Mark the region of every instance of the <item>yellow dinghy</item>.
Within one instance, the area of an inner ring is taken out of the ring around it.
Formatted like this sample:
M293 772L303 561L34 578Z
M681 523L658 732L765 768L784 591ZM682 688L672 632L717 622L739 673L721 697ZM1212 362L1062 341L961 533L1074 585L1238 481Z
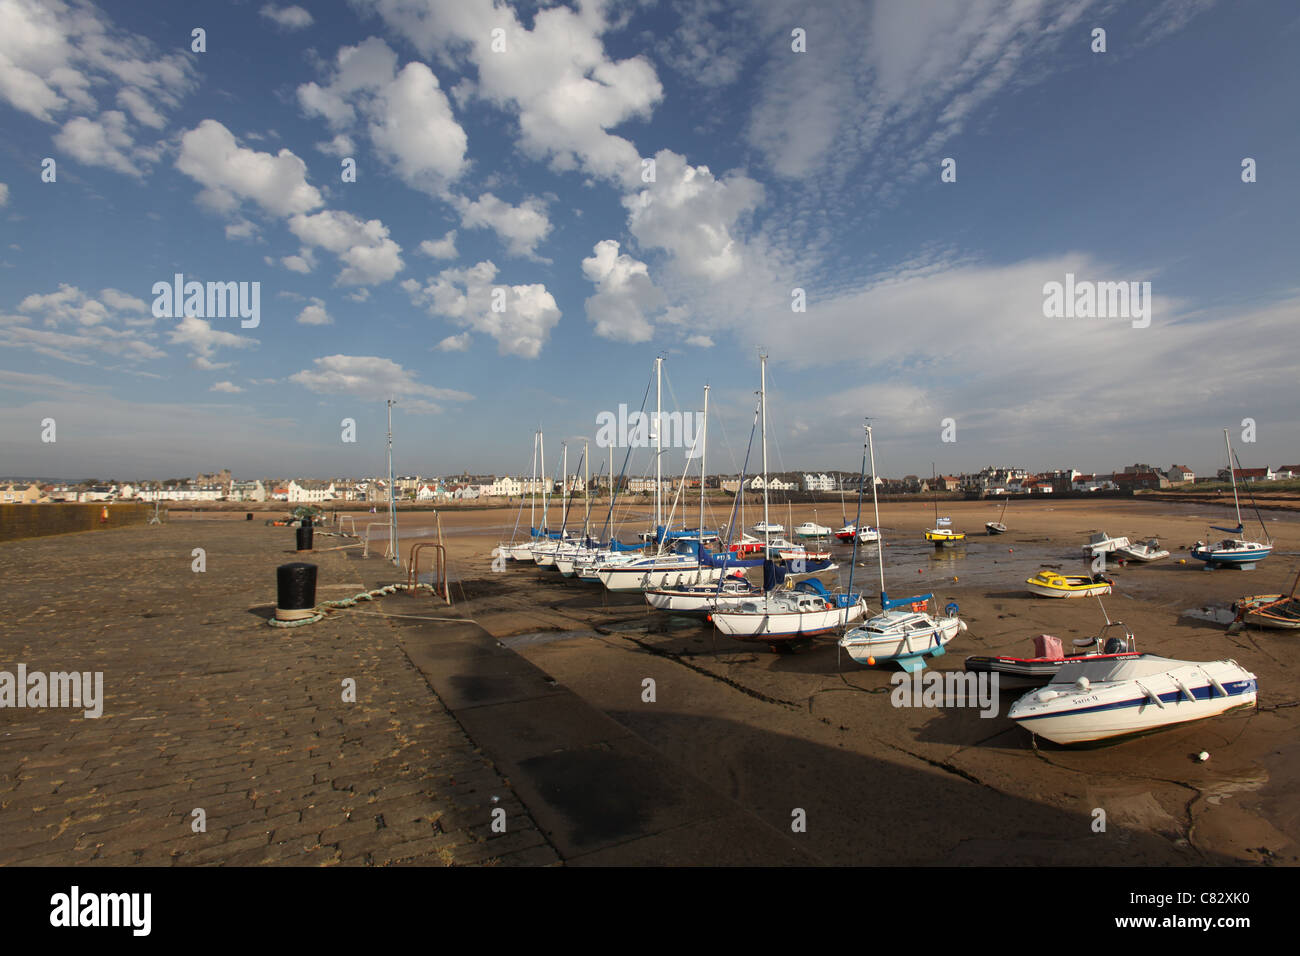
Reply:
M1043 570L1025 581L1029 590L1036 595L1055 598L1076 598L1113 593L1113 581L1103 575L1066 575L1047 570Z

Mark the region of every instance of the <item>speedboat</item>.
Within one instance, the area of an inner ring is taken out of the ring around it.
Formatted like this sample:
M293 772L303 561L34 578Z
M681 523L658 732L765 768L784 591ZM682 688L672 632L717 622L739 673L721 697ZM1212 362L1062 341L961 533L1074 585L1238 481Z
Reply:
M859 543L865 544L878 543L880 540L880 534L879 530L868 526L857 531L857 539Z
M1103 553L1111 553L1120 548L1131 546L1128 537L1112 537L1103 532L1096 532L1091 534L1088 543L1082 546L1082 550L1086 553L1093 556Z
M1091 575L1065 575L1047 570L1043 570L1025 581L1029 590L1036 595L1055 598L1075 598L1112 593L1113 580L1101 574Z
M1007 715L1030 732L1061 744L1080 743L1142 733L1181 723L1214 716L1257 702L1257 677L1233 660L1194 662L1169 659L1148 653L1131 657L1065 663L1046 687L1026 694L1013 704Z
M1034 657L1018 657L1007 655L967 657L964 669L974 673L996 673L1001 677L1001 687L1017 687L1040 686L1051 680L1066 663L1137 657L1135 636L1120 622L1108 622L1096 637L1072 642L1075 649L1088 648L1101 649L1065 655L1060 638L1053 635L1041 634L1034 638ZM1122 636L1106 634L1113 628L1123 628Z
M1169 557L1170 551L1160 548L1158 540L1153 537L1144 542L1138 543L1130 543L1114 549L1114 555L1129 560L1144 563L1156 561Z
M928 614L928 604L932 594L893 600L882 594L882 612L844 634L838 643L856 662L870 666L888 660L896 661L903 670L910 673L925 668L925 658L944 655L947 644L960 632L967 630L967 624L958 617L958 604L949 603L942 617Z
M852 541L856 528L854 524L845 524L842 528L834 532L836 538L842 541L848 542Z
M752 526L752 532L756 535L761 535L765 534L772 535L776 535L783 534L785 530L784 526L778 523L772 522L764 522L760 522Z
M823 526L811 521L799 524L794 530L795 535L801 537L810 537L815 538L829 536L832 532L829 527Z

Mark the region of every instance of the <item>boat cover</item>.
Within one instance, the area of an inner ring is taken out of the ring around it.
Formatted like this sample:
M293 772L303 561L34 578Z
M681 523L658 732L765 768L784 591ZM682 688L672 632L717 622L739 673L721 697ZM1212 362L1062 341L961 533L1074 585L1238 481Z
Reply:
M1052 660L1064 660L1063 643L1059 637L1047 634L1040 634L1034 638L1034 657Z

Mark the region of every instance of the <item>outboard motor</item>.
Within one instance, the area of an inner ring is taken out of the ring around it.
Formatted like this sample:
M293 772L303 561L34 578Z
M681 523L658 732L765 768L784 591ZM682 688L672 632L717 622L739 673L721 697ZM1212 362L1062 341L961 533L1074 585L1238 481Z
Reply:
M1125 653L1128 649L1126 642L1122 638L1112 637L1106 640L1104 647L1104 654L1118 654Z

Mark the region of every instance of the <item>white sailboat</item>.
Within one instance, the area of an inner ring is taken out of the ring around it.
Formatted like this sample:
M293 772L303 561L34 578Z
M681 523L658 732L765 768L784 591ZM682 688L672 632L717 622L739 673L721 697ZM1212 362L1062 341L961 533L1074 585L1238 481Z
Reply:
M1231 447L1227 428L1224 428L1224 435L1228 458L1228 469L1232 485L1234 505L1238 525L1234 528L1211 526L1213 530L1226 531L1233 535L1212 544L1199 540L1191 553L1194 558L1205 563L1205 570L1211 570L1217 567L1235 567L1245 570L1253 570L1256 564L1272 554L1273 546L1261 517L1260 522L1266 538L1264 542L1255 541L1244 538L1244 526L1242 522L1236 479L1237 465Z
M530 491L530 540L523 542L504 546L509 557L517 562L528 563L535 561L531 549L536 542L533 537L536 531L536 503L537 477L540 429L534 435L534 442ZM522 499L519 507L522 512Z
M884 566L884 547L882 542L879 551L881 613L843 635L838 644L857 662L872 666L881 661L894 660L908 673L924 668L926 658L943 655L947 644L968 625L958 617L959 607L951 602L942 616L934 616L928 610L933 593L895 600L889 599L885 589ZM871 425L865 425L868 449L870 453L875 521L879 527L878 497L874 477L876 473Z
M836 630L861 618L865 610L865 604L856 593L830 594L818 580L806 580L786 591L765 590L762 597L740 602L739 606L717 610L711 616L711 621L721 633L743 640L759 640L773 645L803 639ZM766 355L761 355L760 405L762 426L762 454L764 505L763 529L765 557L772 554L767 473L766 400Z

